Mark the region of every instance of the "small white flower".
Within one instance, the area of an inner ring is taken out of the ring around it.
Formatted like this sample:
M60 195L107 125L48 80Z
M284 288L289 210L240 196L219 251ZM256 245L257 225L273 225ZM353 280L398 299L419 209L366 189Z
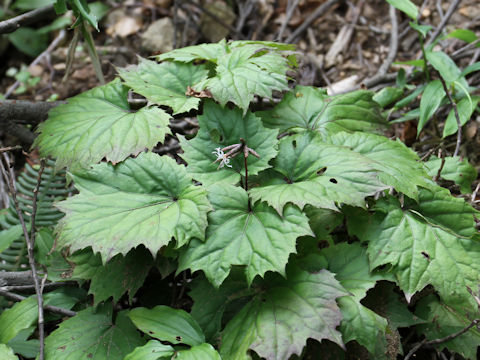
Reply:
M219 165L217 169L219 169L225 166L230 167L231 169L232 165L230 165L230 160L224 153L220 147L217 147L212 153L216 155L217 156L217 160L216 158L215 162L220 161Z

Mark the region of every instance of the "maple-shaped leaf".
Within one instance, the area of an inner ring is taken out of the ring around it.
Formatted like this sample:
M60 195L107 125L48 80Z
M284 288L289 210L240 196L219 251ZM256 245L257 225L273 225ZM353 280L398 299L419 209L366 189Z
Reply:
M401 141L394 141L382 136L374 134L357 132L353 133L339 132L324 138L325 142L340 146L345 146L351 149L351 150L364 156L373 162L371 166L377 170L379 180L386 185L394 187L399 192L401 192L410 197L416 199L418 196L419 187L429 187L428 176L424 169L422 164L416 153L407 147Z
M339 298L338 303L342 312L343 318L340 330L343 335L343 339L345 343L354 340L368 349L370 353L375 354L377 339L380 333L383 336L387 327L387 320L363 305L359 302L366 296L367 291L375 286L376 282L380 280L394 280L392 276L385 273L371 273L367 256L366 249L362 248L359 243L347 244L349 243L341 243L322 250L322 254L327 258L328 264L328 270L334 273L336 278L341 284L351 295Z
M208 215L208 227L206 231L206 241L193 240L179 258L179 268L177 272L189 268L193 271L200 270L204 272L211 283L218 287L229 274L232 265L244 265L249 285L257 275L263 276L267 271L274 271L285 275L285 266L288 260L289 254L294 253L296 240L299 236L312 234L308 224L308 218L296 207L292 205L286 206L281 217L275 210L264 203L260 203L250 206L247 192L241 188L222 184L209 187L209 199L215 210Z
M336 203L364 206L364 198L386 187L377 180L378 176L369 159L352 151L346 147L327 144L323 143L318 135L312 132L305 132L297 135L282 138L279 144L279 152L274 161L274 172L270 173L272 178L263 186L251 188L250 193L253 201L265 201L280 213L286 203L293 203L302 208L307 204L322 208L337 209Z
M117 314L115 322L112 319L113 312L111 304L106 304L96 308L91 307L78 312L76 316L62 322L56 330L51 333L45 340L45 358L53 360L66 360L83 359L83 358L95 360L112 359L122 359L137 347L143 345L145 342L126 315L126 311L122 311Z
M139 58L139 65L122 69L118 69L118 73L129 87L130 87L137 93L144 96L149 101L155 104L170 106L173 110L173 114L187 112L193 109L197 109L201 99L185 95L188 87L201 80L207 77L208 71L204 65L197 66L189 64L165 62L160 64L143 58Z
M476 287L480 280L480 242L475 238L465 237L474 231L474 211L468 211L468 204L458 204L464 200L429 194L430 190L421 190L418 204L411 202L402 207L399 201L391 196L381 200L376 205L377 212L373 215L356 213L347 215L350 232L368 243L368 253L371 269L386 264L393 264L392 272L395 276L400 287L404 291L407 301L418 291L430 284L434 286L444 301L473 301L465 286ZM470 229L465 225L470 222Z
M250 104L255 95L267 98L272 98L272 91L279 91L288 90L288 83L286 73L290 69L289 62L282 51L292 49L291 45L275 44L267 42L228 42L222 41L217 44L203 44L198 46L175 50L169 53L160 55L158 60L171 60L189 62L197 59L211 61L214 65L214 75L208 78L199 81L191 87L197 91L207 90L212 94L213 98L223 106L228 102L232 102L241 108L245 114Z
M280 102L272 110L258 112L266 126L284 131L292 129L302 129L318 131L324 133L330 133L343 130L352 131L365 131L376 132L385 128L387 123L381 114L378 104L372 98L373 92L362 90L329 97L324 89L304 86L296 86L294 90L287 93Z
M177 246L182 246L192 238L203 239L207 221L207 212L211 209L204 188L194 185L184 166L178 164L172 159L166 156L161 157L153 153L143 153L134 159L130 158L116 166L104 163L96 165L89 171L75 174L73 178L79 194L59 203L58 207L67 214L59 224L57 230L59 234L58 241L59 246L69 246L73 251L91 246L94 251L100 253L104 262L118 254L126 254L132 249L142 244L155 256L158 250L175 238Z
M330 272L325 270L312 274L302 270L296 266L289 266L286 279L276 274L270 274L264 290L257 295L235 315L226 326L222 334L220 353L224 360L245 358L247 349L251 349L268 360L276 359L280 360L289 359L292 354L300 355L309 337L318 340L327 339L343 346L341 335L336 329L342 318L340 311L336 303L337 298L348 294Z
M171 133L168 127L170 115L156 107L145 107L137 111L131 110L127 100L128 88L121 84L120 80L116 79L110 83L100 87L95 88L69 99L67 104L57 106L50 111L48 119L38 127L39 136L35 140L34 146L38 146L42 157L52 156L56 158L58 167L84 168L101 161L103 157L114 164L122 161L131 155L136 155L146 149L151 149L159 142L163 142L166 134Z
M126 291L130 302L136 292L142 285L149 271L153 264L153 260L150 253L144 247L140 247L130 251L126 256L120 254L115 256L107 264L102 265L101 258L98 253L94 255L91 251L84 251L75 254L69 258L69 262L74 264L74 269L72 279L76 279L91 280L89 290L89 294L93 294L94 298L94 305L113 296L113 301L117 302Z
M244 161L244 156L242 152L228 162L230 163L222 166L220 162L214 162L218 159L214 153L216 148L222 148L239 143L244 139L246 145L258 154L259 158L251 155L247 158L248 172L249 176L256 174L260 171L270 167L269 162L277 153L276 148L278 131L264 128L260 119L250 112L245 115L238 109L230 109L221 107L213 101L207 101L203 108L203 114L198 118L200 129L194 139L188 141L180 136L180 143L185 153L180 155L188 164L187 170L191 173L193 177L207 186L217 182L223 182L234 184L240 180L240 175L245 176Z
M268 48L272 50L289 51L295 50L295 46L291 44L279 43L278 42L264 41L240 40L227 42L223 39L217 43L207 43L175 49L169 52L158 55L156 59L160 61L171 60L181 62L191 62L195 60L207 60L216 63L218 58L223 55L231 49L248 45L249 46L254 46L258 49Z
M460 157L445 157L443 160L434 156L432 156L425 164L429 176L433 178L433 177L437 176L443 161L443 166L440 175L440 177L446 180L454 181L459 186L462 193L471 193L472 191L471 186L473 182L477 177L477 171L474 166L469 163L467 159L460 160Z
M419 301L416 307L416 315L429 321L417 327L418 333L426 336L427 340L441 339L456 333L464 329L472 322L472 318L468 318L467 314L478 314L478 310L475 307L469 308L449 306L442 302L435 295L429 295ZM480 341L480 330L474 326L466 332L448 341L435 345L437 349L441 350L445 348L452 352L458 353L467 359L477 359L478 352Z

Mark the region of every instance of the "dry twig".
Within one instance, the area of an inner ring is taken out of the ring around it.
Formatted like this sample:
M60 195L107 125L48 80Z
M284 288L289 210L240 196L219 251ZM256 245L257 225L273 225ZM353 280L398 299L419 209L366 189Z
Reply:
M38 306L38 324L40 348L39 351L39 360L44 360L44 324L43 301L41 286L39 282L34 255L34 240L29 235L28 231L18 199L14 183L14 178L13 171L11 171L10 163L5 153L2 153L4 161L0 161L0 170L7 184L13 200L17 215L21 225L27 246L28 257L34 283ZM36 200L33 204L31 223L34 223L33 216L36 212ZM37 179L37 189L40 185L39 184L40 179Z
M55 14L53 7L53 5L49 5L44 7L36 9L13 18L0 22L0 34L4 34L11 33L15 31L23 25L27 25L35 22L46 17L46 16Z

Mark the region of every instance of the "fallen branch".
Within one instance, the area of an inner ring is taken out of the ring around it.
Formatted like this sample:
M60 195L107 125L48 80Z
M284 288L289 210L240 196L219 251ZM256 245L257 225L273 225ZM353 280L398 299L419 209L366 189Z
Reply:
M340 0L330 0L320 5L299 27L284 41L287 43L291 43L299 36L315 21L335 4Z
M460 2L460 0L454 0L451 4L447 11L445 15L442 19L440 23L425 44L425 47L429 47L428 46L433 43L440 34L446 25L457 8Z
M74 311L69 310L54 306L48 305L44 305L44 309L45 309L51 312L59 314L65 316L72 317L78 314ZM8 291L0 290L0 296L2 296L8 299L15 301L21 301L26 299L27 297L17 294Z
M31 11L10 19L0 22L0 34L4 34L11 33L15 31L23 25L27 25L33 23L46 17L51 14L51 15L55 15L53 5L49 5L44 7L37 9Z

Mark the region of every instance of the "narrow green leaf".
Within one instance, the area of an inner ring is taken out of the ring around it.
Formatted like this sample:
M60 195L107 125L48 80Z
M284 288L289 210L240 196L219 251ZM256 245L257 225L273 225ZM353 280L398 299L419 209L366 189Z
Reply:
M333 274L325 270L312 274L293 266L289 266L286 279L274 274L269 278L268 286L250 302L242 308L228 324L223 332L220 353L223 360L238 359L246 359L246 350L251 349L268 360L276 359L280 360L289 359L292 354L300 355L308 338L319 340L328 339L343 347L340 333L336 329L342 318L335 299L348 294L335 278Z
M128 89L118 79L108 84L95 88L69 99L67 104L61 105L51 110L47 121L40 124L38 130L40 134L36 139L34 146L38 146L42 156L52 156L56 158L58 167L69 166L73 168L86 167L99 162L104 158L113 163L121 162L131 155L137 155L146 148L151 149L159 142L163 142L166 134L170 133L168 126L170 116L161 109L154 107L146 107L136 111L130 110L127 100Z
M442 101L445 96L445 92L443 88L442 84L440 80L434 80L429 83L425 89L422 95L420 103L420 115L418 124L417 129L417 137L425 125L430 119L434 114L439 107Z
M139 65L122 69L117 69L119 74L128 86L132 88L135 92L146 97L151 102L158 105L165 105L171 107L174 115L180 113L187 112L193 109L197 109L201 99L194 97L186 96L187 87L192 85L207 77L208 71L204 65L199 65L165 62L161 64L143 58L139 58Z
M230 160L230 166L219 167L220 162L214 162L218 159L214 153L216 148L221 148L239 143L244 139L247 146L257 152L260 158L251 155L247 158L248 172L249 176L256 175L260 171L272 166L268 163L277 153L276 148L278 131L264 128L260 119L250 112L245 115L238 109L223 108L212 101L207 101L203 107L203 115L199 116L200 129L196 137L189 141L180 136L180 142L184 152L181 156L188 164L187 170L191 173L193 177L208 186L217 182L223 182L234 184L240 180L240 175L245 175L243 153Z
M213 346L207 343L205 343L200 345L194 346L187 350L182 350L177 353L176 359L187 360L223 360L218 353L213 347Z
M443 338L459 332L470 324L472 319L465 314L479 312L476 308L465 309L448 306L440 301L433 295L429 295L419 301L416 307L416 312L419 316L428 320L426 324L418 326L417 331L426 337L427 340ZM468 332L435 346L440 350L446 348L450 351L457 353L468 359L475 359L477 355L478 347L480 343L480 331L474 326Z
M403 89L396 87L385 87L373 96L373 100L375 101L383 108L398 100L403 94Z
M464 77L474 72L476 72L480 70L480 62L477 62L465 68L462 72L460 76L460 77Z
M471 118L480 99L480 96L474 96L470 99L466 96L457 103L457 108L460 122L462 126L466 124ZM457 121L454 110L452 108L447 117L444 128L443 135L444 138L450 135L455 134L458 130L458 126Z
M128 315L137 328L154 338L174 344L185 344L193 346L200 345L205 342L205 338L200 327L190 315L183 310L175 309L167 306L159 305L152 309L140 308L136 308L130 311Z
M4 344L0 344L0 358L3 360L18 360L18 357L16 356L11 348Z
M433 27L429 25L421 25L415 22L410 22L409 25L415 30L420 33L423 38L426 38L427 34Z
M5 310L0 314L0 343L7 343L16 336L17 336L20 331L30 327L37 322L38 314L37 297L32 296L13 305L12 307Z
M455 63L448 55L443 52L439 51L426 51L426 57L433 67L437 70L448 85L452 84L455 81L461 76L461 72Z
M368 91L361 90L332 97L327 96L325 90L319 88L298 86L293 91L286 94L280 103L271 110L258 112L266 127L277 128L283 131L299 128L318 131L324 133L346 130L351 131L365 131L376 132L384 128L386 123L380 112L379 105L372 99L373 93Z
M469 163L467 159L462 160L458 157L445 157L443 167L440 176L444 179L453 181L460 186L461 192L467 194L472 192L471 186L473 182L477 177L477 170ZM433 156L425 163L429 176L433 178L437 175L443 160Z
M126 315L126 311L122 311L117 314L115 322L112 321L112 307L109 303L96 309L91 307L78 312L76 316L62 322L56 330L51 333L45 340L45 358L51 360L75 360L84 358L93 360L116 359L122 359L137 347L143 345L145 342Z
M156 340L150 340L144 345L140 347L135 348L135 350L126 356L123 360L163 360L170 359L175 353L175 349L169 345L165 345L160 342Z
M29 27L24 27L22 26L14 32L7 35L9 40L18 50L31 57L34 57L38 55L47 48L48 44L48 38L46 34L40 33L34 29Z
M67 12L66 0L56 0L55 4L54 5L55 13L56 11L57 15L63 14L66 12Z
M410 17L411 19L415 21L417 19L418 15L418 9L416 5L412 2L409 0L387 0L387 2Z
M0 253L6 249L8 249L13 242L18 239L22 236L23 232L21 225L15 225L6 230L0 231Z
M478 38L474 31L467 29L456 29L452 31L445 37L448 38L455 38L463 41L469 43L471 43L477 40Z
M59 234L58 245L69 246L73 251L91 246L94 251L100 253L104 262L118 254L127 254L131 249L143 244L155 256L158 250L169 243L173 237L179 247L185 244L192 238L203 239L207 221L206 213L210 210L205 189L194 185L184 166L179 165L172 159L166 156L161 157L153 153L143 153L134 159L130 158L116 166L104 163L96 165L88 172L77 173L73 178L80 193L58 204L58 207L67 214L60 222L57 230Z
M206 232L206 241L193 240L179 259L179 268L177 272L189 268L193 271L203 270L210 282L218 288L228 275L232 265L244 265L249 285L257 275L263 276L267 271L274 271L285 275L285 266L288 260L289 254L294 253L296 240L299 236L312 234L308 224L308 219L296 206L286 205L281 217L275 210L264 203L260 203L250 206L247 193L241 188L228 185L212 185L209 190L209 199L215 210L208 215L209 225Z

